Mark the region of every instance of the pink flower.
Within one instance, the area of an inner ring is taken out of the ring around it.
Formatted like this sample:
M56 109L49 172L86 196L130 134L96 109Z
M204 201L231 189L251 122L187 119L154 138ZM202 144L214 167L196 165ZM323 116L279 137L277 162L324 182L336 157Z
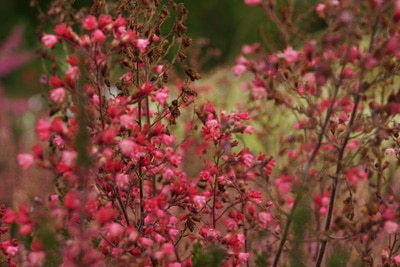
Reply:
M31 232L32 228L32 225L30 224L24 224L19 230L19 232L23 235L27 235Z
M163 71L164 67L164 66L160 64L160 65L155 66L155 71L159 74L161 75Z
M385 148L385 154L388 155L394 155L395 153L395 149L391 148L387 148L386 150Z
M118 173L115 177L115 181L118 187L123 188L127 187L129 184L129 176L126 174Z
M136 124L134 119L131 115L127 115L125 114L120 116L120 122L122 127L126 129L130 129Z
M399 227L399 226L396 222L390 221L386 221L384 224L384 228L387 233L392 234L396 233Z
M255 51L259 49L260 45L257 43L255 43L251 45L243 45L242 48L242 53L246 55L246 54L250 54L255 52Z
M150 43L151 42L147 39L137 39L134 41L134 45L139 48L140 51L142 52L146 52L146 48Z
M350 183L354 185L358 183L359 181L364 179L367 177L367 173L361 168L352 168L347 172L346 176Z
M30 266L43 266L43 265L45 261L45 252L41 251L35 251L30 253L29 252L28 259L31 264L33 264Z
M258 214L258 218L260 223L263 227L265 227L272 221L272 217L270 213L268 212L261 212Z
M157 91L153 94L152 93L151 98L153 102L156 101L162 105L165 105L167 98L168 100L169 93L170 91L168 87L163 87L163 88Z
M204 196L197 195L193 197L193 201L196 208L198 210L202 209L206 204L206 197Z
M113 23L112 16L108 15L101 14L98 21L98 27L101 29L109 31L112 29L113 25Z
M78 153L75 151L69 151L65 150L67 151L63 151L61 155L61 159L64 165L68 167L72 167L75 163L76 157L77 159Z
M109 235L113 238L117 238L121 237L125 230L125 228L121 225L117 223L111 223L107 225Z
M64 139L61 137L62 136L56 135L53 140L53 141L57 146L59 148L63 148L65 144L65 143Z
M21 169L27 169L32 165L34 161L34 157L30 154L18 154L17 157L18 164Z
M299 56L299 52L296 51L291 48L293 47L288 47L288 48L284 50L283 54L286 61L290 64L292 64L296 62Z
M153 244L153 241L151 239L143 237L141 237L140 239L139 237L139 242L142 246L146 248L150 248Z
M247 70L247 67L245 65L241 64L236 64L232 69L233 72L235 76L240 76L244 74Z
M97 28L97 23L96 18L92 15L88 15L83 21L83 29L88 30L93 30Z
M320 16L322 18L326 17L325 16L326 5L322 3L320 3L316 6L315 10L319 17Z
M122 154L126 155L130 155L134 150L135 144L135 142L129 139L125 139L121 141L120 141L118 145L122 153Z
M91 36L93 41L96 43L101 43L105 41L106 39L106 37L102 31L98 29L96 29L96 30L92 32L92 36Z
M244 3L249 6L261 6L262 4L262 0L244 0Z
M160 38L158 35L154 34L152 38L153 42L157 42L161 39Z
M246 263L248 260L250 255L249 253L241 252L240 252L238 256L239 261L242 263Z
M352 140L348 142L347 148L350 150L355 150L358 146L358 140Z
M46 49L47 48L48 49L52 47L57 44L57 43L59 39L56 35L48 34L43 34L41 40L44 44Z
M254 98L254 99L259 100L265 97L266 97L267 93L266 89L265 88L261 86L257 86L252 89L252 94Z
M16 253L17 255L18 250L18 246L13 246L9 245L11 246L6 246L5 249L6 254L7 252L7 256L11 257L11 258L15 257Z
M62 87L58 87L60 88L52 89L50 92L50 99L56 103L59 104L64 100L65 96L65 89Z
M400 254L399 254L393 258L394 263L399 264L400 264Z
M64 85L62 80L56 75L55 76L51 76L49 80L49 85L53 86L54 87L62 87Z
M66 83L72 88L76 87L75 86L75 82L78 80L80 71L79 72L79 68L77 66L73 66L69 68L66 73L65 78Z
M254 163L254 156L252 154L248 153L243 153L240 158L241 161L246 168L251 168Z

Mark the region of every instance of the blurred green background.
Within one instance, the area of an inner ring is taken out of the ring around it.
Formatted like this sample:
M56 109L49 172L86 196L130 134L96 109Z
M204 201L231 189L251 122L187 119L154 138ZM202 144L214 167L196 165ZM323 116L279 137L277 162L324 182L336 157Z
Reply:
M259 40L258 33L258 27L265 19L261 9L257 8L252 8L244 5L243 0L212 0L208 1L188 0L182 0L189 11L189 17L187 22L188 30L188 35L196 41L201 38L206 45L200 52L205 54L212 53L201 71L205 73L217 66L230 64L240 52L241 46L245 43L252 43ZM35 33L35 29L37 25L37 11L29 6L30 0L19 0L17 1L0 1L0 15L2 23L0 30L0 42L3 42L10 34L15 26L20 26L24 28L24 37L19 49L21 51L30 50L34 50L40 45ZM0 79L6 90L7 97L26 97L40 92L39 86L40 68L39 62L34 60L12 72L12 73ZM86 2L90 3L93 1L87 0L81 0L74 2L79 6ZM44 6L50 2L49 0L40 0L40 3Z
M244 0L176 0L176 2L183 2L189 11L189 16L187 22L188 30L187 35L197 41L203 42L207 45L201 49L198 57L206 62L200 66L203 77L217 66L230 66L240 53L242 45L257 42L262 42L259 32L268 33L264 36L272 36L263 42L277 43L276 30L266 19L261 8L245 6ZM20 26L25 29L23 41L20 46L20 51L29 50L33 51L41 45L35 34L35 29L37 25L37 11L29 6L30 0L20 0L16 1L0 1L0 13L2 24L0 31L0 42L4 41L15 26ZM41 67L38 61L33 61L18 69L5 77L0 77L2 83L6 89L6 94L10 97L26 97L40 92L39 80ZM312 9L317 0L297 0L294 10L301 14L306 10ZM84 5L89 6L93 0L76 0L74 4L78 7ZM287 5L288 0L276 1L277 5L276 10ZM43 7L49 6L50 0L38 0ZM320 23L315 23L310 27L320 29ZM315 17L315 12L311 14Z

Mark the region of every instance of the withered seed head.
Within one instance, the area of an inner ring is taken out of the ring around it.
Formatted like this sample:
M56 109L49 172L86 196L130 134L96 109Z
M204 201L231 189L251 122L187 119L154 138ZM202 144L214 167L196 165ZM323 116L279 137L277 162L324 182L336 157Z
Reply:
M191 80L192 81L198 80L201 79L201 75L195 70L194 69L187 66L185 66L184 70L187 75Z

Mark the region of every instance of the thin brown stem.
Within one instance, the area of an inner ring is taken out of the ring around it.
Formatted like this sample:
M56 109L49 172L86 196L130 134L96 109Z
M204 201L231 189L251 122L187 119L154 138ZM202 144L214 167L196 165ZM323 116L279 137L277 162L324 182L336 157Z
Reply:
M355 99L353 108L347 130L341 147L339 152L338 157L335 174L333 178L331 189L329 204L326 221L324 229L325 232L328 232L330 228L332 220L336 197L338 182L340 173L342 169L342 163L344 155L345 149L349 140L350 140L350 135L353 129L354 121L357 114L357 110L360 102L360 94L357 94ZM321 266L322 261L326 248L328 240L324 239L321 244L316 263L317 267Z

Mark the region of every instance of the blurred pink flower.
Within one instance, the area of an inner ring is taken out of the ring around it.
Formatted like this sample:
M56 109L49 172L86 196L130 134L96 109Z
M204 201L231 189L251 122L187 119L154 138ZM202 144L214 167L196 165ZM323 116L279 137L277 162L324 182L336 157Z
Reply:
M136 39L134 43L136 47L138 47L141 52L145 52L146 51L146 47L150 44L150 41L147 39Z
M285 60L290 64L292 64L297 61L297 60L299 56L299 52L296 51L291 48L293 47L287 47L289 48L285 49L283 53L284 55Z
M87 30L93 30L97 28L97 23L96 18L92 15L88 15L83 21L83 28Z
M21 169L27 169L32 165L34 161L34 157L30 154L24 153L26 154L18 154L17 157L18 164Z
M64 100L65 96L65 89L61 87L55 89L52 89L50 92L50 99L56 103L59 104Z
M399 227L399 226L396 222L390 221L386 221L384 224L384 228L387 233L392 234L396 233Z
M56 35L50 34L43 34L41 40L44 44L47 49L51 48L55 45L56 45L59 39Z
M262 0L244 0L244 3L249 6L258 6L262 5Z

